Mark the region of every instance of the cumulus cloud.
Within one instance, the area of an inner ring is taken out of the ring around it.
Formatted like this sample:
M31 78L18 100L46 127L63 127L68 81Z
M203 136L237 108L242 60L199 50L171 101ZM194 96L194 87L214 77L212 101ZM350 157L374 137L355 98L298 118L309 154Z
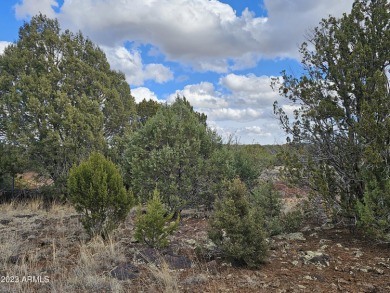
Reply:
M3 54L4 51L6 47L12 44L11 42L4 41L0 41L0 55Z
M56 16L56 14L53 8L54 7L59 7L58 1L54 0L42 0L38 1L34 0L22 0L22 2L15 5L15 14L17 19L25 19L25 18L33 16L39 13L45 14L47 16L51 18L57 17Z
M131 90L132 95L137 103L141 102L143 99L156 101L161 102L157 97L156 94L149 89L145 87L139 87Z
M143 84L147 80L153 80L158 83L163 83L173 79L173 74L171 70L167 67L161 64L143 64L142 58L140 53L138 50L134 50L130 51L124 47L120 46L114 48L105 46L100 46L105 53L110 64L113 69L118 70L124 73L126 77L127 82L131 85L139 86Z
M218 82L231 92L230 100L234 103L238 105L249 105L258 107L263 108L272 106L273 102L278 99L278 93L272 90L271 85L272 79L276 77L268 76L257 76L253 74L243 75L238 75L232 73L225 76L219 79L221 80ZM281 77L277 77L279 79Z
M353 0L294 0L265 0L264 5L268 13L268 17L259 17L247 9L239 15L229 5L216 0L124 0L120 1L110 0L87 0L79 1L65 0L57 16L65 27L82 31L96 42L109 46L118 46L129 40L152 45L170 60L186 63L201 71L226 72L230 69L241 69L255 66L259 58L289 57L298 58L298 46L304 40L304 36L308 29L317 26L320 20L330 14L339 16L344 12L350 11ZM54 7L58 5L56 1L50 0L39 1L25 0L16 6L16 12L18 17L34 14L39 11L52 15Z
M215 90L214 85L209 82L202 82L198 84L186 85L183 90L178 90L173 94L170 95L168 99L169 102L173 102L177 96L185 96L188 101L196 108L201 109L207 109L205 110L211 109L227 107L228 103L222 95L222 94Z
M223 108L219 109L212 109L210 110L206 109L207 117L214 121L218 121L231 120L238 122L250 121L255 120L263 116L263 111L258 109L249 108L243 109L226 108Z
M209 126L219 133L226 141L233 137L238 139L240 143L263 143L268 144L281 143L285 143L285 135L279 126L278 120L273 114L273 102L279 98L278 93L272 90L270 83L272 78L280 79L282 77L258 76L252 74L246 75L228 74L220 78L217 90L212 83L204 82L185 86L182 90L177 91L169 97L169 101L173 101L178 94L187 98L194 107L196 111L204 112L208 117ZM295 109L286 104L279 103L289 113Z

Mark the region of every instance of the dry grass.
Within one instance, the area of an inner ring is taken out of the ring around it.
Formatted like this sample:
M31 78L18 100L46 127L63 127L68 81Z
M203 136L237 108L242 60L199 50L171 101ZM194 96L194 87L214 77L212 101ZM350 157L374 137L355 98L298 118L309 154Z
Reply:
M166 261L162 258L161 258L159 262L160 263L158 266L153 264L149 264L148 269L155 280L155 286L156 286L158 290L157 292L168 293L179 293L178 276L177 272L174 271L169 269L169 266Z
M124 292L122 284L117 280L110 276L110 272L113 267L119 263L125 261L125 257L122 249L118 243L111 238L105 241L100 237L95 237L90 241L79 245L79 257L76 265L66 279L61 281L57 286L62 289L66 289L67 292L92 292L96 291L109 292Z

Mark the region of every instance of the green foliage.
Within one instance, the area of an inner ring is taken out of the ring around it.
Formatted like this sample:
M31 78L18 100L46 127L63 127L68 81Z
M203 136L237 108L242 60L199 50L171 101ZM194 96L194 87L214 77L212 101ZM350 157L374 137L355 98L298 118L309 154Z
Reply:
M210 238L222 252L225 257L235 264L242 265L246 265L250 267L258 267L263 263L267 255L267 246L265 240L266 235L263 228L263 215L259 210L251 206L248 199L248 192L246 186L239 179L235 179L229 185L226 192L222 198L216 200L215 205L215 209L209 223L210 227L209 234Z
M213 187L216 182L220 172L225 173L223 169L213 169L211 162L216 163L216 160L223 160L222 156L214 156L214 153L222 148L221 139L205 125L205 116L195 112L185 99L178 98L173 104L162 106L154 116L148 119L143 127L130 137L123 163L126 174L126 182L144 203L156 187L160 191L162 200L170 211L178 211L186 205L194 205L208 202L212 202L213 194Z
M370 234L376 238L381 239L390 240L390 180L388 179L379 183L377 180L371 180L367 185L363 202L359 202L357 206L360 220L358 224L366 230Z
M251 195L252 201L255 207L259 209L262 213L264 218L264 227L268 234L272 235L276 235L282 233L284 229L280 220L281 215L282 201L280 193L275 190L273 185L270 181L266 183L259 183L253 190Z
M272 182L262 182L257 184L251 193L251 203L258 209L259 209L263 216L264 228L267 232L271 236L283 233L290 233L298 231L302 227L303 217L302 213L299 209L290 211L286 213L282 212L282 208L283 206L281 194L276 190Z
M83 161L77 166L73 166L70 171L68 181L68 187L71 201L77 211L82 213L82 222L86 230L90 236L98 234L105 236L117 227L127 216L130 209L134 203L134 199L132 193L128 193L124 187L123 180L117 167L102 155L94 152L90 156L87 160Z
M135 104L128 85L123 74L111 70L103 51L80 33L74 34L67 30L62 31L57 20L52 20L40 14L34 17L20 28L17 42L8 46L0 57L0 143L5 146L4 150L8 153L14 153L23 158L25 168L39 173L53 180L57 187L64 188L69 170L73 164L78 163L94 150L103 152L116 147L115 141L125 133L135 112ZM13 173L12 168L7 172ZM112 150L112 154L118 153Z
M280 221L283 233L293 233L299 231L302 227L303 220L304 218L302 211L299 209L295 210L293 210L286 213L283 213L280 217Z
M173 213L167 215L168 212L164 205L161 201L160 194L157 189L154 189L152 198L147 202L146 211L145 215L142 213L142 209L140 204L138 210L135 225L135 238L151 247L156 248L160 248L168 246L168 236L172 234L177 229L179 222L179 218L172 222Z
M161 107L162 105L156 101L143 99L141 102L136 104L136 109L138 120L138 122L142 125L150 118L154 116Z
M313 47L304 43L301 48L304 74L299 78L283 73L283 79L275 80L275 85L279 85L279 93L297 106L292 117L288 117L282 108L275 104L275 112L279 117L283 128L289 136L293 151L284 155L288 175L297 181L303 181L309 185L315 193L320 194L327 204L343 216L350 218L361 216L364 223L373 211L358 212L355 207L364 205L368 209L381 206L380 199L376 194L377 189L364 174L368 173L373 175L379 186L384 186L390 175L390 134L389 130L390 124L389 62L390 58L390 6L387 0L370 1L356 0L350 14L345 14L339 19L331 17L322 21L309 40ZM380 221L378 217L371 221Z

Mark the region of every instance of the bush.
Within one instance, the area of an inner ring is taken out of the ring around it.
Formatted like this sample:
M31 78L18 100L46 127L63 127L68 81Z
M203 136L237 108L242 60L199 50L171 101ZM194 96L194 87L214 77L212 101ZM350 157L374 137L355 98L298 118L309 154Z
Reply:
M388 241L390 240L390 180L382 180L382 182L378 182L379 180L374 179L367 182L366 188L363 201L357 204L357 209L359 217L358 224L366 233L377 239Z
M161 201L159 190L155 189L153 193L153 197L147 202L147 207L146 211L143 215L141 205L139 207L136 219L135 228L136 226L135 237L138 241L143 242L149 246L155 248L160 248L164 247L168 245L168 236L172 234L177 229L179 222L179 217L174 221L172 221L174 213L168 214L167 216L167 209Z
M280 193L275 190L273 185L270 181L266 183L260 183L253 189L251 198L255 207L261 210L264 217L264 227L269 235L276 235L284 232L284 228L281 221L281 217L282 201Z
M263 263L267 255L267 246L265 240L264 225L262 220L263 216L259 210L255 208L251 208L248 198L248 192L244 184L238 179L234 179L229 185L225 195L220 199L215 201L215 209L210 221L209 237L217 246L221 250L222 254L234 264L239 265L246 265L250 267L258 267Z
M104 237L110 232L118 226L121 221L124 221L128 213L134 202L133 194L127 193L124 187L122 178L118 169L115 164L108 160L102 155L98 153L92 153L90 157L78 165L71 168L68 180L68 186L70 199L76 210L82 213L82 223L87 232L90 236L98 234Z
M281 225L282 229L282 232L287 233L291 233L299 231L301 229L303 221L303 214L301 210L294 210L287 213L281 215L280 220Z
M261 183L256 186L252 192L252 198L253 204L256 208L260 209L264 217L264 227L267 232L270 236L277 235L283 233L290 233L298 231L301 227L303 219L302 211L296 210L285 213L282 212L282 198L280 193L276 191L272 182L268 182L266 183Z

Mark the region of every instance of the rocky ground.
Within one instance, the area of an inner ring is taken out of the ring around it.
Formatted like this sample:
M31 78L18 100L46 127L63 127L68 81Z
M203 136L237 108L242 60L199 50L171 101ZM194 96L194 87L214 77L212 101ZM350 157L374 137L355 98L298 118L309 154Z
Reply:
M207 239L207 219L204 214L189 210L183 216L179 230L174 236L168 249L158 252L135 242L133 236L133 213L112 238L105 242L98 238L88 241L76 213L70 206L53 205L48 211L41 208L41 204L38 200L23 204L1 204L0 212L0 292L180 292L390 292L390 261L389 246L371 241L359 234L353 234L348 230L341 227L316 223L307 223L301 232L273 237L269 239L270 255L266 264L258 270L250 270L245 268L233 267L211 253L212 245Z

